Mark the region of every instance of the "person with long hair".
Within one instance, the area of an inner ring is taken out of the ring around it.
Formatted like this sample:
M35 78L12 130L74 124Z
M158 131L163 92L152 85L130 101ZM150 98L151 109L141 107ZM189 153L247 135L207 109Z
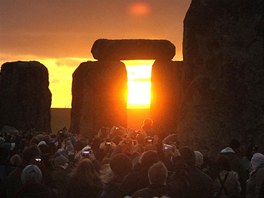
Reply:
M77 198L75 197L82 198L97 198L100 193L102 189L102 184L98 174L95 169L91 160L87 158L83 158L72 171L69 175L69 179L67 191L66 196L66 198Z

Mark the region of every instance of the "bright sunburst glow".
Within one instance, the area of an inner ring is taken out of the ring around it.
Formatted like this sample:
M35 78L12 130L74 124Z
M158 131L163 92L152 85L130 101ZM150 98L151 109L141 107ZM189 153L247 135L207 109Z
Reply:
M127 108L130 109L137 109L150 108L151 98L151 73L152 67L154 60L133 60L129 61L122 61L125 63L127 71L128 79L128 91Z
M40 59L39 61L47 67L49 74L49 88L52 94L52 102L51 107L54 108L71 108L71 103L72 97L71 93L72 79L72 75L73 73L80 63L86 61L86 59L76 58L68 58L66 59Z

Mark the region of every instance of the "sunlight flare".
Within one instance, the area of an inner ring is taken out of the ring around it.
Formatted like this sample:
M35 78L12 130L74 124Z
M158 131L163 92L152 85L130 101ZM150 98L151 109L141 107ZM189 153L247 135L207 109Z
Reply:
M71 108L72 95L71 93L72 79L72 75L73 73L80 63L86 61L86 59L71 57L70 58L60 59L40 59L39 61L47 67L49 74L49 88L52 94L52 101L51 108Z
M128 84L127 108L130 109L146 109L150 108L151 98L151 74L152 66L154 62L154 60L132 60L130 61L123 61L126 66L127 70L128 82Z

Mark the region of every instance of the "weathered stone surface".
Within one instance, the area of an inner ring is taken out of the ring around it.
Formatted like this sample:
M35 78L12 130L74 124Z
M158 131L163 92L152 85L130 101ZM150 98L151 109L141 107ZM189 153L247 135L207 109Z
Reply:
M182 91L183 85L183 62L169 61L155 61L152 67L152 92L151 90L152 96L151 107L150 111L151 113L151 117L154 121L154 127L156 131L160 134L160 137L165 137L170 133L175 131L177 127L177 122L182 102L183 90Z
M40 63L35 61L25 62L17 61L19 62L12 62L4 63L1 68L0 85L0 128L6 125L12 126L20 130L34 129L38 131L45 132L51 132L50 121L50 114L51 98L51 94L49 90L48 71L45 66Z
M141 60L145 59L166 60L170 60L174 57L175 53L175 47L170 41L166 40L158 40L136 39L119 40L97 39L93 45L91 51L95 59L100 60Z
M72 95L71 125L70 129L73 133L77 133L82 136L93 137L102 126L126 126L126 112L127 76L125 65L119 61L101 61L95 62L89 61L80 64L73 74Z
M264 52L263 45L263 1L259 0L254 1L248 0L241 1L237 0L230 1L226 0L193 0L187 13L184 22L184 52L183 50L186 78L189 85L186 89L185 97L178 128L181 134L182 141L189 143L197 147L197 145L207 145L218 149L228 142L232 138L236 138L247 143L247 137L252 135L257 137L256 129L264 131L264 113L262 108L264 101L264 77L263 56Z

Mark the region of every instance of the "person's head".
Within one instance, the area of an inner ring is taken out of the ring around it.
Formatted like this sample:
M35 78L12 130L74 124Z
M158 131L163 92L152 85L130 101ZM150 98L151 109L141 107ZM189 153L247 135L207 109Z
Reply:
M253 171L259 169L257 168L264 165L264 155L260 153L256 153L252 156L251 161L251 167Z
M42 141L38 143L37 147L40 149L42 156L45 155L49 154L50 150L50 149L46 142L44 141Z
M30 141L30 145L36 145L40 142L39 141L35 136L33 137L32 137Z
M102 142L101 143L99 146L99 148L100 150L105 152L106 153L115 149L116 148L116 144L109 138L106 139Z
M167 144L176 145L174 146L179 147L179 143L180 144L178 139L178 135L175 133L171 133L173 134L170 134L163 139L162 142L163 144Z
M180 154L182 158L185 162L186 164L190 166L194 166L195 164L195 155L193 151L194 150L192 150L188 147L183 147L179 149Z
M60 167L66 169L68 166L69 161L67 157L66 159L66 157L62 155L59 155L55 157L54 160L54 166L56 167Z
M220 155L218 159L217 160L217 164L220 170L224 170L229 171L231 170L230 163L227 157L223 155Z
M21 180L22 184L40 184L42 180L42 173L40 169L39 170L38 166L34 165L29 165L27 166L23 169L23 170L21 174Z
M123 140L119 143L119 147L120 146L123 153L127 155L131 155L134 151L134 147L132 139L129 137L124 137Z
M148 170L150 166L151 166L155 163L159 161L159 158L157 152L153 150L148 150L150 151L146 151L141 154L139 161L143 170Z
M239 151L241 145L239 141L237 139L233 139L230 141L230 145L229 145L235 152Z
M148 176L150 184L162 185L166 185L166 183L168 175L168 170L164 164L163 162L159 161L151 166L148 171Z
M195 166L200 167L203 165L203 154L199 151L194 151L195 157Z
M127 135L127 131L126 128L125 128L121 126L117 127L118 126L113 126L110 131L110 132L109 136L113 139L123 138L123 137Z
M41 156L41 152L37 146L36 145L32 145L32 146L25 148L22 155L24 165L25 164L29 164L34 162L35 158Z
M179 170L186 169L187 169L187 165L186 163L181 156L174 156L172 159L173 169L177 171Z
M83 158L85 159L80 160L77 165L73 170L70 175L72 177L78 182L80 183L92 185L98 185L100 182L98 174L95 169L93 164L91 160L87 158Z
M123 177L125 176L131 171L132 167L132 163L128 156L122 153L119 153L111 157L110 162L110 167L112 171L115 175L119 177Z
M23 151L25 147L29 145L29 140L25 138L23 138L19 141L18 146L19 150Z
M199 150L200 150L204 157L204 158L208 158L210 156L210 152L211 152L208 146L204 145L202 145Z
M17 154L13 155L10 159L10 161L11 165L15 166L19 166L22 165L22 157L21 159L20 155Z
M143 121L142 129L145 130L150 130L152 128L153 124L153 120L149 118L148 118Z

